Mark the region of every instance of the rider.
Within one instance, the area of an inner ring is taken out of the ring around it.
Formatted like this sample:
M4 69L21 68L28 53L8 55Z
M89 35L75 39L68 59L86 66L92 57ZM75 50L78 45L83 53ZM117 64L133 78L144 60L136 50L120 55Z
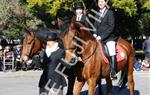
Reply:
M78 1L76 2L74 2L73 7L75 11L75 16L71 19L73 20L81 22L85 25L88 26L88 24L86 20L86 16L87 17L85 13L85 7L83 3Z
M102 43L107 47L109 55L110 66L111 70L111 79L113 79L117 78L116 75L115 66L116 68L116 55L115 57L116 53L115 48L116 48L116 44L115 40L116 41L118 37L114 34L114 30L115 22L114 15L113 11L110 10L106 2L106 0L98 0L99 13L100 14L95 17L99 19L99 21L95 21L94 25L96 29L96 30L93 35L97 40L101 40Z

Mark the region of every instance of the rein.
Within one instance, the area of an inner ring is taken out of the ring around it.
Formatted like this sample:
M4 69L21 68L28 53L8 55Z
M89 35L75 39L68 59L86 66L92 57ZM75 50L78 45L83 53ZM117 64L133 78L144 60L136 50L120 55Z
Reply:
M96 45L94 50L91 55L81 61L84 61L88 59L93 56L96 51L98 45L96 40Z
M30 57L28 58L32 57L32 53L31 55L32 51L32 50L35 44L35 36L32 42L32 43L28 57Z

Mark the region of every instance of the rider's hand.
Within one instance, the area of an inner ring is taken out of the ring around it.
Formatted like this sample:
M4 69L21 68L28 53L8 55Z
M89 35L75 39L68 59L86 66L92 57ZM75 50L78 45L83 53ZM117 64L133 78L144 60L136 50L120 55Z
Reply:
M98 35L96 39L98 40L101 40L101 37L99 36Z
M97 35L95 34L92 35L96 38L97 38Z
M77 58L79 59L77 60L82 61L82 58L80 57Z

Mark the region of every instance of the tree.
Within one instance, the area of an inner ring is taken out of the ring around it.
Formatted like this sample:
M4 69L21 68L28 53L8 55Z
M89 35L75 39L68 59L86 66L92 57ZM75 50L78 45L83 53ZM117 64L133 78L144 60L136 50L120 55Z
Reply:
M72 10L74 9L72 7L74 0L27 0L28 4L28 6L31 10L31 11L35 13L37 17L42 16L39 18L45 17L45 15L43 16L44 13L48 14L49 12L49 17L46 18L52 18L44 21L46 21L50 22L49 23L55 19L55 16L58 10L58 9L63 8L67 10L67 9ZM135 24L135 28L131 30L126 27L128 27L128 19L132 19L132 17L136 16L137 10L136 1L132 0L114 0L109 2L115 10L117 12L120 12L121 9L121 16L120 13L117 14L119 14L117 18L120 18L122 23L119 22L120 31L123 31L125 34L125 35L130 36L126 34L132 34L130 33L133 33L130 31L134 31L137 30ZM93 3L93 0L83 0L85 4L86 6L87 4L87 9L96 8L97 3L96 3L97 1L95 0ZM129 23L132 25L133 23L133 22ZM49 26L51 25L46 24ZM134 23L138 23L136 22L134 22ZM123 18L125 17L126 19ZM123 30L124 29L126 30Z
M1 0L0 3L1 4L0 9L0 20L2 20L0 23L0 29L5 29L5 30L9 29L13 29L10 31L20 31L18 26L16 29L16 25L14 27L14 23L16 24L16 23L22 26L30 27L34 27L42 23L46 25L47 27L51 27L52 26L52 22L55 20L56 14L57 13L59 9L64 8L68 13L68 9L69 11L73 11L73 7L72 6L73 2L78 1L80 0ZM149 24L150 0L110 0L109 3L112 9L115 11L117 20L117 26L120 34L120 32L122 32L122 36L129 37L138 37L145 34L145 35L150 34L150 33L146 31L150 30ZM97 7L96 5L97 0L81 0L79 1L84 1L87 8L89 10ZM68 14L66 15L71 17L69 13L69 16ZM21 1L22 1L22 3L18 2ZM17 29L19 30L14 30ZM131 27L132 25L132 29Z
M144 3L143 8L147 9L145 10L150 10L150 0L144 0Z
M24 33L21 32L23 27L32 28L36 28L37 25L42 23L41 22L41 21L37 19L28 11L27 7L20 2L20 0L0 0L0 32L1 32L5 35L9 37L11 37L15 38L20 36Z

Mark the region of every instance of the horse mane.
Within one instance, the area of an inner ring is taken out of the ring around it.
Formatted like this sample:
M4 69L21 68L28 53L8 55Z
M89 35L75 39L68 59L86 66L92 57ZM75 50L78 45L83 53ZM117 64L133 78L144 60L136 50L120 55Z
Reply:
M36 37L42 40L42 41L46 40L48 34L52 32L58 33L56 29L44 28L40 28L36 29L32 29L31 32L33 32L35 36Z
M68 32L71 22L71 20L67 20L59 27L61 31L60 35L66 35Z
M79 36L86 41L89 40L95 41L95 39L92 35L90 31L83 29L81 28L86 27L82 22L75 22L74 25L77 30L82 36Z

